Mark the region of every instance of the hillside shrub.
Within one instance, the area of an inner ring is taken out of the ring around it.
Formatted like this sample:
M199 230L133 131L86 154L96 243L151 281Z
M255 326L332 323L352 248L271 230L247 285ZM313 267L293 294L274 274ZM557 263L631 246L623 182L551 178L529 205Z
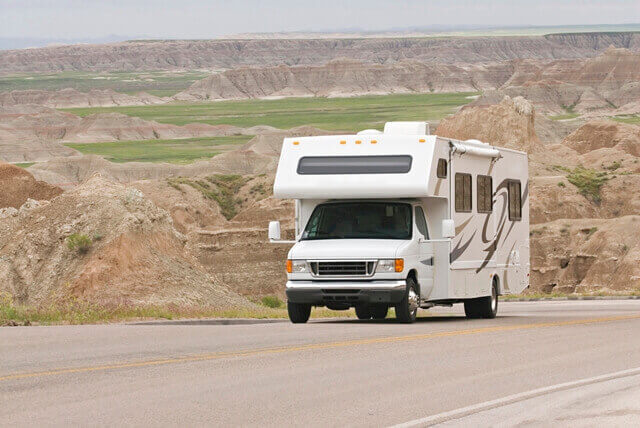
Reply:
M91 247L93 241L90 237L84 234L74 233L68 237L66 241L69 250L79 252L77 253L83 254L87 253Z
M601 172L579 166L570 171L566 179L572 184L577 187L579 191L582 195L596 203L601 203L601 198L600 191L602 186L606 183L609 178L606 172Z

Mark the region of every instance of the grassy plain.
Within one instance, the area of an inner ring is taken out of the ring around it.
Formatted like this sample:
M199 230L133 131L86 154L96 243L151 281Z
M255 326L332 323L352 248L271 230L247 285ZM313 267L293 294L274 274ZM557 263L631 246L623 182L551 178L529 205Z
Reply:
M118 92L131 93L143 91L158 96L171 96L187 88L194 82L208 76L210 72L200 71L165 71L143 72L75 72L67 71L58 73L20 73L4 75L0 75L0 92L16 90L58 90L66 88L72 88L84 92L94 89L111 89Z
M188 139L125 141L94 143L71 143L66 145L84 154L95 154L101 156L110 161L118 163L131 162L164 162L182 164L190 163L198 160L210 158L222 152L227 151L247 142L252 136L238 136L190 138Z
M283 129L288 129L296 126L309 125L328 130L356 131L368 128L381 128L386 121L401 120L438 120L454 112L457 108L470 102L474 93L431 93L429 94L407 94L342 98L286 98L274 100L239 100L202 103L176 103L147 106L97 108L82 108L66 109L66 111L82 116L103 112L117 112L163 123L182 125L195 122L214 124L226 124L244 127L259 125L268 125Z
M621 116L613 117L614 120L624 123L631 124L640 125L640 116L636 115L631 115L633 116Z

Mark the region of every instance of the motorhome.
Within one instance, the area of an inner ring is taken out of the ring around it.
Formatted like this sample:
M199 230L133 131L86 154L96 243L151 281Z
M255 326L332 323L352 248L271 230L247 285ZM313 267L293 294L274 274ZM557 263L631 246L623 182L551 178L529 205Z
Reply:
M295 199L295 241L282 241L279 221L268 224L270 242L289 242L294 244L288 253L286 293L289 318L294 324L307 322L313 305L338 310L354 308L359 319L383 319L392 306L398 321L408 323L416 319L418 309L462 303L468 318L495 318L498 308L498 295L519 293L529 285L529 230L528 165L526 153L474 140L461 141L429 134L427 122L388 122L382 131L366 130L353 135L316 136L284 139L274 184L274 198Z

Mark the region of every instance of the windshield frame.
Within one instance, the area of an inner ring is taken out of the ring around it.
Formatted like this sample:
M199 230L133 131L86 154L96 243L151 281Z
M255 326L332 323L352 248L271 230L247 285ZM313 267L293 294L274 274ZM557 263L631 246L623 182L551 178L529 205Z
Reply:
M300 236L300 241L334 240L353 239L366 239L397 240L409 241L413 239L415 226L414 221L414 207L411 202L391 201L386 201L365 200L361 201L334 201L321 203L315 206ZM385 204L404 205L408 207L409 220L410 222L409 234L406 238L384 237L363 237L341 238L332 237L306 238L304 236L312 220L320 208L330 205L347 205L349 204L353 205L364 204Z

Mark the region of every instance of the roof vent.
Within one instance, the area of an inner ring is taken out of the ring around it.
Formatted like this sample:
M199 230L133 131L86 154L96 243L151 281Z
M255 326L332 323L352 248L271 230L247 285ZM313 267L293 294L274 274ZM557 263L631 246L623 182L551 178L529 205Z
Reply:
M374 129L367 129L358 132L357 135L378 135L382 134L382 132L378 130Z
M386 122L384 129L384 134L403 135L429 135L430 132L428 123L423 121L424 122Z

